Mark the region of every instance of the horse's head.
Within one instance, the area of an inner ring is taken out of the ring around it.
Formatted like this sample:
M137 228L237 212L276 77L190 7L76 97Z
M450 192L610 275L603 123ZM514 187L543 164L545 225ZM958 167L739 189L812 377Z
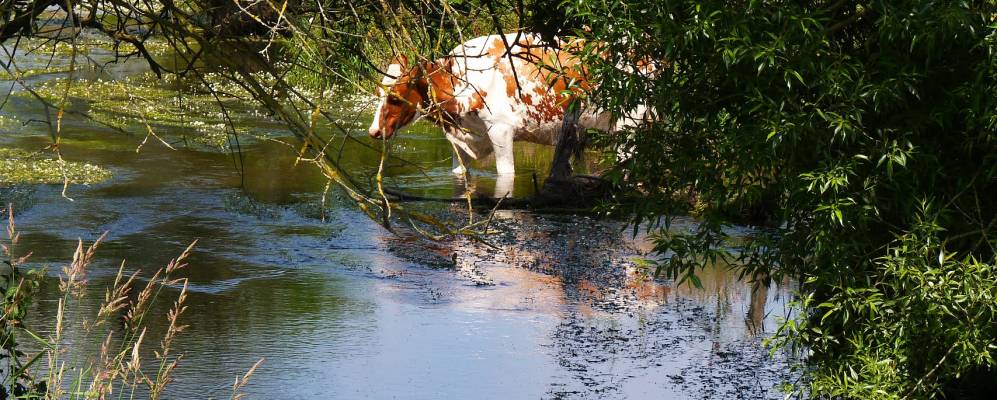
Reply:
M428 84L425 79L423 69L419 66L409 66L407 58L403 55L399 55L393 59L385 71L386 75L382 80L377 90L380 100L377 106L373 120L368 132L371 137L388 139L398 131L414 121L419 116L420 108L428 99Z

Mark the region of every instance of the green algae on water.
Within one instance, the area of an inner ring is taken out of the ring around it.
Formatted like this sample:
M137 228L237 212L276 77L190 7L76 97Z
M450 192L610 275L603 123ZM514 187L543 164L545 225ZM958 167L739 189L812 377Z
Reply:
M82 162L59 160L40 153L31 153L21 150L0 148L0 184L61 184L67 180L71 184L95 184L111 178L111 173L106 169L96 165Z
M182 94L170 88L148 72L140 75L114 80L74 80L67 86L66 81L56 80L36 84L33 88L36 93L50 103L57 104L65 99L69 109L87 112L93 121L124 131L144 133L150 130L173 143L196 144L227 151L231 134L248 134L249 130L243 126L230 127L229 120L240 121L257 116L235 104L226 104L228 108L223 110L214 97L191 94Z

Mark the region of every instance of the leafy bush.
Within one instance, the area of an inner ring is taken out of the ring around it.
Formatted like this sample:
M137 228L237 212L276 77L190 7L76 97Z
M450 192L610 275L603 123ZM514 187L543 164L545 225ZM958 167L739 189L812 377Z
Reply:
M882 1L779 2L657 1L594 2L570 0L563 2L567 20L586 22L576 33L588 39L593 73L602 78L594 100L622 114L644 103L654 107L656 121L626 134L604 135L597 139L618 166L612 178L631 196L609 205L611 211L666 225L670 214L693 211L704 221L695 231L678 234L660 230L656 250L672 256L659 269L670 278L692 277L705 257L739 257L746 275L794 276L800 284L802 314L783 325L776 343L804 350L808 358L805 390L818 397L897 398L973 395L966 388L995 382L995 259L997 212L997 22L996 2ZM758 238L731 244L722 232L729 221L765 226ZM653 73L633 73L648 65L654 66Z

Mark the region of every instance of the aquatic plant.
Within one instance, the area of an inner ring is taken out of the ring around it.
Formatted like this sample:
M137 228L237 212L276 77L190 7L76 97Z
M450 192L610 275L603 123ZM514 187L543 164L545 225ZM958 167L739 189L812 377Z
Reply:
M90 163L63 160L53 157L48 153L32 153L22 150L0 148L0 184L41 184L45 183L54 184L96 184L111 178L111 173L106 169Z
M247 141L254 139L243 122L255 116L249 109L231 110L227 115L221 111L214 98L201 96L187 95L170 87L183 84L175 78L159 80L149 72L119 79L80 79L67 86L62 79L43 80L31 86L31 92L24 91L15 95L29 100L36 96L51 104L64 101L67 108L86 113L90 121L122 131L146 136L138 150L151 140L169 147L193 147L203 149L228 150L230 134L240 134ZM218 90L229 90L230 95L238 95L229 86ZM218 79L209 75L211 84L219 84ZM233 128L229 123L238 123Z

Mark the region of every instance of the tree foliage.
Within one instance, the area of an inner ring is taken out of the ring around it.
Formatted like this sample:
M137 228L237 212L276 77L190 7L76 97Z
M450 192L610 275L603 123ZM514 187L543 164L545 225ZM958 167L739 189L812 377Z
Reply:
M691 234L659 234L657 251L673 256L659 266L670 277L691 277L705 256L739 258L745 274L795 277L800 285L801 316L782 325L780 341L808 353L808 390L819 397L896 398L971 395L976 385L992 386L995 376L993 354L997 337L997 272L994 259L997 229L997 5L991 1L827 1L805 2L643 1L595 2L563 1L569 19L582 19L588 25L575 34L625 50L611 53L594 51L590 61L602 81L594 100L621 113L648 102L657 112L656 122L628 134L604 135L599 140L618 164L614 180L632 196L613 204L611 210L645 221L692 210L705 221ZM723 225L732 221L763 226L757 239L734 245L725 240ZM662 67L651 77L631 73L628 65L647 59Z
M77 62L99 70L104 64L79 56L85 35L99 36L108 43L116 63L134 57L145 61L155 76L181 80L193 90L213 96L225 118L231 148L239 152L239 132L224 103L234 100L251 102L286 125L288 132L300 141L300 161L312 163L368 215L389 229L407 225L411 231L435 238L457 234L475 235L481 232L482 221L444 221L393 201L383 191L381 175L386 161L419 167L387 153L387 143L374 143L348 129L332 111L340 94L349 91L370 91L381 79L381 66L394 54L409 53L413 60L431 59L446 53L458 43L492 29L499 29L517 16L508 5L462 1L442 2L416 0L286 1L87 0L72 2L58 0L0 1L0 37L8 61L2 64L7 75L39 102L52 138L51 149L60 160L59 140L63 118L94 118L90 112L74 108L68 99L72 86L80 81ZM38 42L68 46L72 55L68 71L58 71L65 84L55 98L45 96L18 65L19 59L40 53ZM341 167L340 157L346 145L379 155L383 160L376 176L362 177ZM156 136L152 126L141 121L150 136ZM97 121L112 129L125 132L124 128ZM233 157L238 169L243 157ZM507 16L492 18L490 12Z

